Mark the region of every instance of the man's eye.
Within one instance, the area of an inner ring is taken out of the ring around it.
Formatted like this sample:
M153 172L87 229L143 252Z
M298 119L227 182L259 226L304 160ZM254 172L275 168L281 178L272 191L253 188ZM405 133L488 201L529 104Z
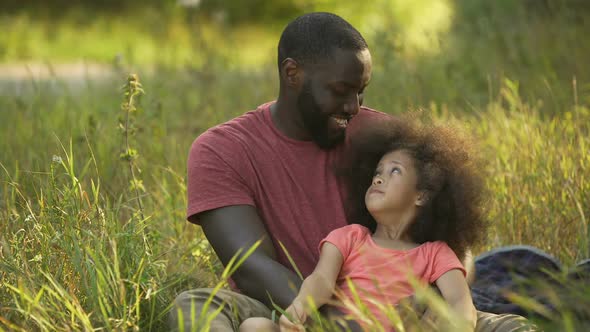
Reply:
M332 90L334 94L340 97L345 97L348 93L347 91L334 89Z

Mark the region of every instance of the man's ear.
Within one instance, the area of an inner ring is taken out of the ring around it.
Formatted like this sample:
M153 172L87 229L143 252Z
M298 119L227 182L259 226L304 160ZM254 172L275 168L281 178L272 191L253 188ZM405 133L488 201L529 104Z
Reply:
M415 204L418 206L423 206L427 204L430 198L430 192L428 191L420 191L416 199Z
M282 61L280 74L282 79L288 87L299 91L303 83L304 79L304 72L302 66L295 60L291 58L287 58Z

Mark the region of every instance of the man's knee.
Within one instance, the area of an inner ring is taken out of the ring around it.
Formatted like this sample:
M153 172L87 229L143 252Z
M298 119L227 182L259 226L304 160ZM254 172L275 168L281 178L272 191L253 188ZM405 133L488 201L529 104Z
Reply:
M190 311L187 312L185 309L186 304L191 303L193 297L189 294L193 291L185 291L176 296L173 302L172 308L168 314L169 327L175 331L180 328L181 325L184 325L184 321L189 317L184 317L188 314L190 314ZM196 313L196 307L195 310Z
M210 331L234 331L238 329L241 321L251 317L271 317L271 310L261 302L245 295L228 290L221 289L214 292L215 289L205 288L186 291L178 295L175 300L171 311L169 315L170 327L177 330L180 325L184 326L184 331L190 331L196 328L198 332L204 323L211 325L207 327Z
M258 317L252 317L254 318L249 318L242 322L239 329L239 332L249 332L253 331L264 332L272 332L279 331L279 326L271 320L266 318Z
M502 332L506 331L513 332L522 332L537 331L536 327L524 317L512 314L496 314L478 311L477 316L476 332Z
M211 289L195 289L182 292L174 299L173 306L171 313L174 311L180 311L190 313L196 315L200 314L200 312L206 301L211 298L212 303L214 298L211 295Z
M212 293L214 289L204 288L185 291L179 294L174 301L168 317L169 327L174 331L179 330L180 326L184 326L184 331L190 331L201 325L204 321L201 316L203 313L205 317L220 307L224 301L221 296ZM224 317L224 312L219 312L215 320L214 325L224 325L231 331L234 325L230 318ZM204 313L202 311L206 304L210 308Z

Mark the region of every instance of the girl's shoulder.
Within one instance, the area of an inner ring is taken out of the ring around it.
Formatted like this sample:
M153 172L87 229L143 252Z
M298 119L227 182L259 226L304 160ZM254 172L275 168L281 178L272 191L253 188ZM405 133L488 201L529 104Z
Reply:
M350 224L348 225L340 228L338 228L343 230L343 231L356 233L366 235L368 234L369 235L371 234L370 230L366 227L362 225L358 224Z
M357 238L362 238L367 236L371 234L370 230L366 227L358 224L351 224L338 228L332 231L329 236L348 237Z
M426 255L434 257L456 257L456 255L446 242L442 241L434 241L430 242L426 242L420 245L421 249Z
M356 224L353 224L338 228L329 233L321 242L320 240L319 248L320 252L324 243L328 242L336 246L339 250L344 258L348 257L358 246L366 241L367 237L371 234L369 229L363 226Z
M427 250L443 250L450 249L450 248L446 242L442 241L431 241L427 242L420 244L420 247Z

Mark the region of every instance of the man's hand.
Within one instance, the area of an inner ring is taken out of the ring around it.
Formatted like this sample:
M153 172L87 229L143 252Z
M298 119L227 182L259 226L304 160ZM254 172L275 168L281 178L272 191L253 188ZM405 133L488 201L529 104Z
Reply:
M281 332L304 331L305 329L303 325L306 322L308 314L305 312L304 305L300 301L296 300L285 310L286 314L282 315L279 321L280 328ZM290 317L293 321L289 320Z

